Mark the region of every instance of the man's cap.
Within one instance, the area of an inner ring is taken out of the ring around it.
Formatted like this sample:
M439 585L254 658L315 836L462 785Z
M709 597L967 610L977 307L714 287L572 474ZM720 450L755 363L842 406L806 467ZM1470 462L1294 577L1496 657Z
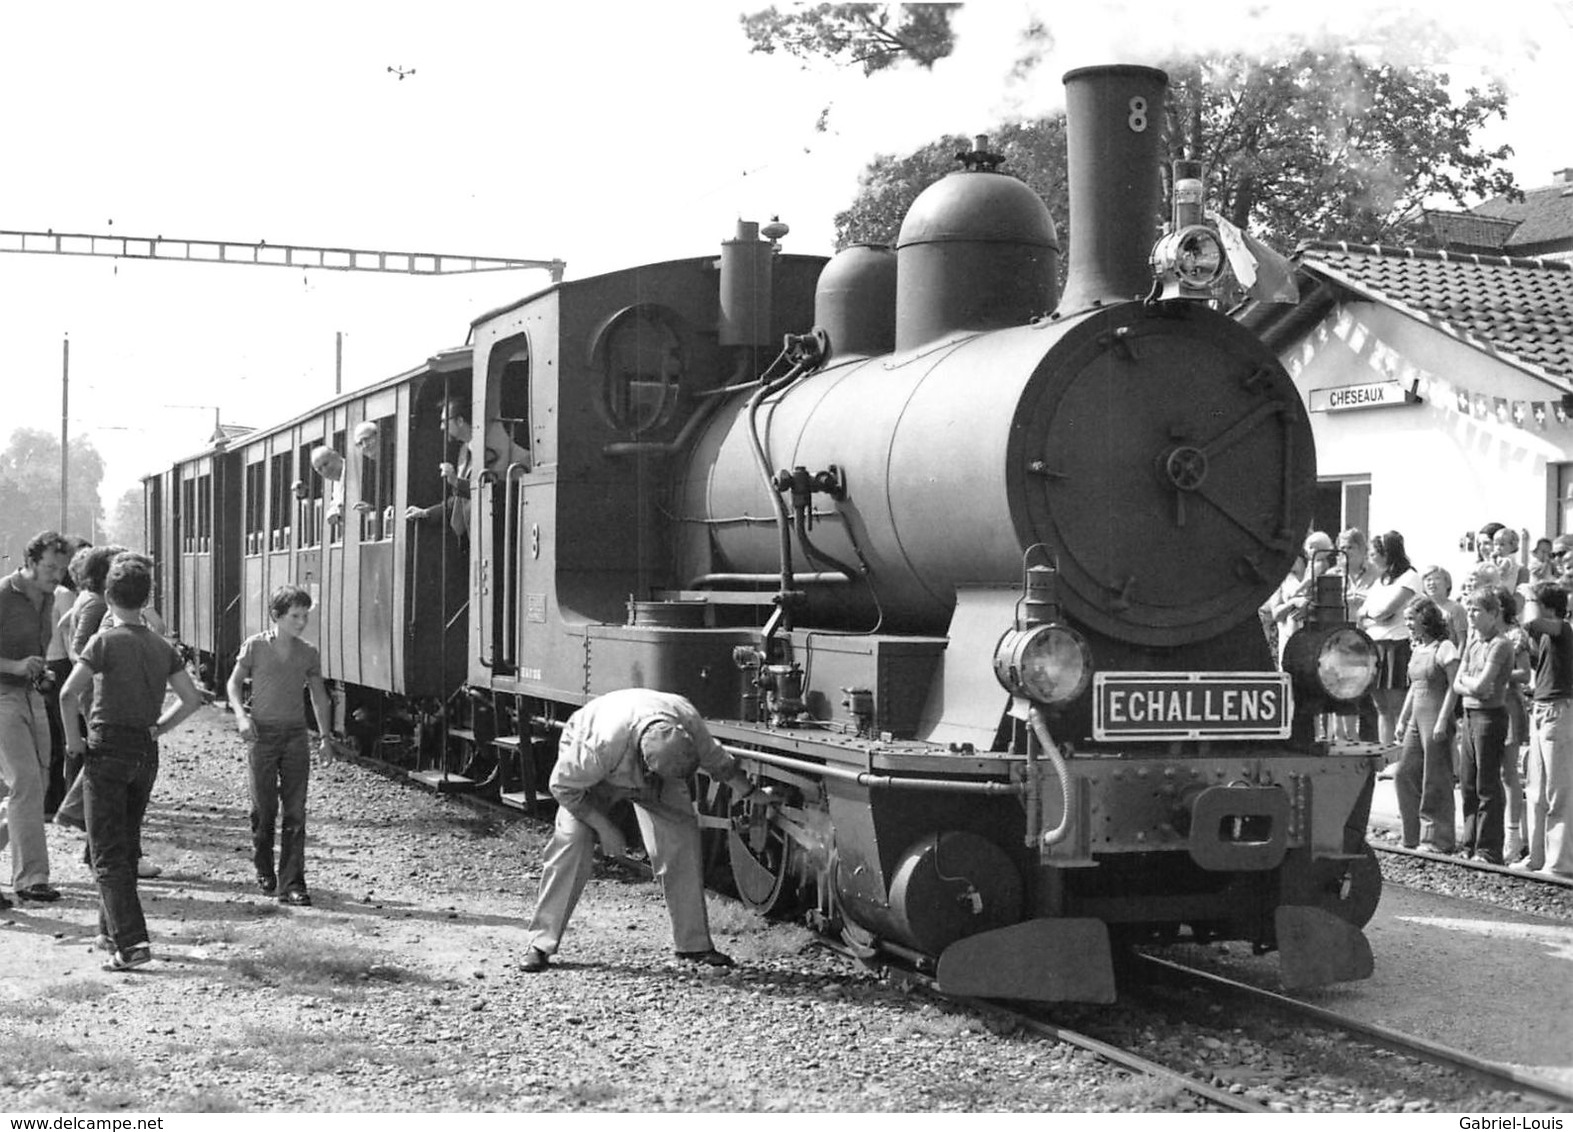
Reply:
M376 438L379 430L376 423L369 421L365 421L355 427L353 434L354 443L359 444Z
M1314 553L1334 550L1334 542L1327 533L1320 531L1314 531L1307 536L1303 546L1303 553L1308 558Z
M697 769L699 761L697 748L688 732L677 723L666 719L657 719L644 727L639 736L640 747L646 766L654 773L664 778L682 779L687 777Z
M1573 535L1564 534L1558 536L1554 539L1552 544L1554 553L1559 553L1564 551L1573 550Z

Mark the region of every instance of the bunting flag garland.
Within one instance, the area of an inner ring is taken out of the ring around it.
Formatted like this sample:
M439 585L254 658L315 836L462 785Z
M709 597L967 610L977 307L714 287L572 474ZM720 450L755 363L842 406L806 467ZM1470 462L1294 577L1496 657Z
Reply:
M1559 398L1552 400L1519 400L1467 389L1425 372L1419 372L1413 378L1409 387L1414 397L1440 407L1453 406L1459 414L1481 421L1487 421L1545 432L1553 421L1560 426L1573 426L1567 402L1573 398Z

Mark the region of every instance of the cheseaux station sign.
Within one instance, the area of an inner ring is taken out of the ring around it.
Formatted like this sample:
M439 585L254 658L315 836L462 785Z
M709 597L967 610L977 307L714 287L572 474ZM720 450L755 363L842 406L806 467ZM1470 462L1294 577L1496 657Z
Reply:
M1097 673L1094 678L1094 738L1098 740L1257 739L1284 739L1289 736L1293 715L1289 676L1283 672L1209 673Z
M1310 412L1333 412L1394 406L1419 403L1419 399L1408 385L1396 380L1388 380L1360 384L1314 389L1309 392L1308 407Z

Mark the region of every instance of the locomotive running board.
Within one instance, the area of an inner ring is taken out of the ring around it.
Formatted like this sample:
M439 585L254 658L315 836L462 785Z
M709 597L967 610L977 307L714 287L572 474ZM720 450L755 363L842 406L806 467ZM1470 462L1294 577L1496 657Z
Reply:
M1285 988L1291 990L1307 989L1332 983L1368 979L1374 971L1373 955L1369 941L1358 927L1323 909L1305 905L1283 905L1275 910L1276 935L1280 959L1280 979Z
M1114 1003L1115 982L1107 927L1102 921L1088 918L1036 919L966 937L948 946L940 955L937 971L937 988L945 993L973 997L1052 1002Z

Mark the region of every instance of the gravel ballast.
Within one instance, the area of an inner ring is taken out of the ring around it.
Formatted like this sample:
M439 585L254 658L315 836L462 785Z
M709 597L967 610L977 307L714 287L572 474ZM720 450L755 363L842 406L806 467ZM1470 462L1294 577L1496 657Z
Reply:
M432 793L354 762L324 759L313 766L307 853L313 908L287 908L256 891L251 870L243 748L227 715L209 707L167 739L144 842L163 875L140 884L157 960L137 973L104 973L96 949L96 894L77 835L52 825L48 837L60 903L0 911L0 1112L357 1111L1192 1111L1195 1102L1172 1085L1135 1078L1088 1053L973 1015L820 949L805 929L766 923L726 897L709 896L715 944L739 960L736 969L692 968L673 959L665 908L655 884L597 872L552 969L532 976L518 969L548 824ZM1108 1022L1110 1039L1161 1048L1165 1038L1222 1055L1219 1083L1297 1111L1446 1111L1467 1094L1418 1084L1415 1074L1394 1075L1388 1088L1348 1090L1336 1040L1304 1039L1286 1048L1124 1006L1104 1013L1067 1007L1063 1016ZM1412 870L1435 879L1457 871L1420 861ZM1439 1012L1457 992L1435 984ZM1371 998L1382 978L1346 993Z
M50 827L53 878L65 899L0 912L0 1111L407 1111L656 1110L1127 1111L1170 1107L1175 1090L1132 1079L1084 1053L1021 1033L995 1034L981 1021L820 951L803 929L765 923L728 898L709 897L716 944L739 960L735 970L681 968L672 957L668 920L656 885L600 875L589 885L556 965L538 976L518 970L547 822L502 817L341 760L316 763L311 786L307 868L315 907L283 908L253 886L242 746L225 715L207 707L166 741L144 842L164 875L141 884L156 961L138 972L107 974L95 949L96 893L76 834Z

